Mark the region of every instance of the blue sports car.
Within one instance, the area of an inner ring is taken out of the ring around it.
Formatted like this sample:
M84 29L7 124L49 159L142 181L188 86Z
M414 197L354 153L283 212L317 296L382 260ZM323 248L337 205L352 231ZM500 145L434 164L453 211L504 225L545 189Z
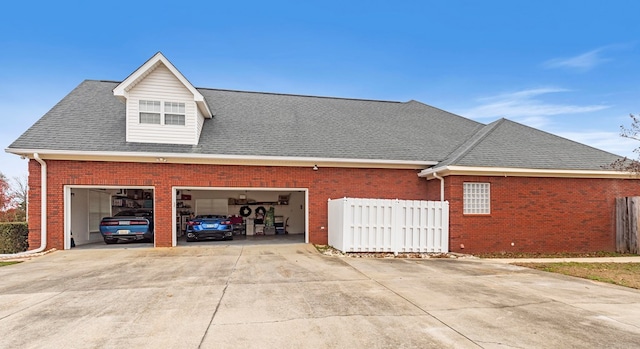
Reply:
M233 240L233 226L230 220L226 216L214 215L199 215L187 221L186 232L186 241L191 242L209 239L224 240Z
M99 228L101 234L106 244L113 244L119 241L136 241L143 240L153 242L154 236L153 225L154 227L153 210L135 209L122 211L111 217L105 217L101 220Z

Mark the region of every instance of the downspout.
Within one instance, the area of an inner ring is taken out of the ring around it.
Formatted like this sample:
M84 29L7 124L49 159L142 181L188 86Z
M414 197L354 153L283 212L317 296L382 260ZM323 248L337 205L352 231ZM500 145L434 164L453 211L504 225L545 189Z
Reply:
M47 205L47 166L45 162L40 158L38 153L34 153L33 156L36 161L40 163L41 167L41 216L40 220L41 228L41 242L40 247L34 250L30 250L13 254L0 254L0 258L7 257L18 257L41 252L45 250L47 245L47 225L46 221Z
M438 175L437 172L434 172L433 175L436 179L440 180L440 201L444 201L444 178Z
M444 206L444 178L440 176L439 176L437 172L433 172L433 176L440 181L440 200L442 205ZM444 221L445 212L442 208L440 212L441 216L440 218L442 222L443 221ZM443 252L449 252L449 241L447 241L446 245ZM449 229L447 226L447 237L449 234ZM448 217L448 212L447 215Z

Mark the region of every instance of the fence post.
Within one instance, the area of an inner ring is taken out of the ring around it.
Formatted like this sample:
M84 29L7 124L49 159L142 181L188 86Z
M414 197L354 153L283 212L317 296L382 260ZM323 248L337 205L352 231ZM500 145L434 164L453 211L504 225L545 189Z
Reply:
M616 198L616 252L623 253L630 253L637 254L640 249L638 236L639 232L640 216L640 197L624 197L622 198Z

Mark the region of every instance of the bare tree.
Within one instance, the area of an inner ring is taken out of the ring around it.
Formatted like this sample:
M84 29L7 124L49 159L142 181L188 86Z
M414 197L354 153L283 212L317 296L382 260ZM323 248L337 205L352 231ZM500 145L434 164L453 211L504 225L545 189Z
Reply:
M26 214L28 195L28 175L23 175L21 176L16 176L12 178L11 194L16 205L16 215L17 220L22 221L26 220Z
M636 174L640 173L640 163L639 159L630 159L626 157L619 159L610 165L610 167L616 170L629 172L636 173ZM629 128L625 127L624 125L620 126L620 136L626 138L632 139L640 141L640 117L632 114L629 116L632 120L631 124ZM640 156L640 147L632 151Z
M13 198L9 182L4 174L0 173L0 212L3 212L13 207Z

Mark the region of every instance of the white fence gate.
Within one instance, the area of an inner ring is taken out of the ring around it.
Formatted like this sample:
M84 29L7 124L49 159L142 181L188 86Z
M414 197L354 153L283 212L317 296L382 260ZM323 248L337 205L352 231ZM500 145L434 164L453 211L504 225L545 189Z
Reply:
M331 246L344 252L391 252L395 253L418 252L448 252L449 228L449 203L445 201L423 201L401 200L344 198L328 201L328 241Z

